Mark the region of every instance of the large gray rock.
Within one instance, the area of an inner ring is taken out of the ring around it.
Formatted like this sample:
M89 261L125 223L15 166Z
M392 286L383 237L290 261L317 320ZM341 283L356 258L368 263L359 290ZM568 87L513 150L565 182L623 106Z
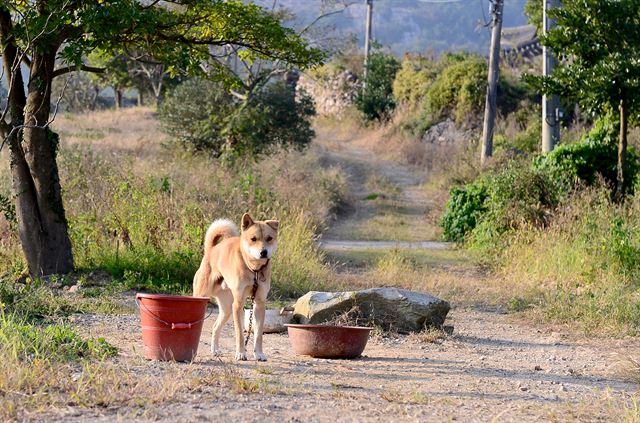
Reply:
M360 291L338 292L322 292L312 291L299 298L295 305L294 319L302 323L309 323L314 324L339 321L346 316L346 322L379 326L386 330L401 332L419 331L428 326L442 327L450 307L447 302L426 293L418 292L395 288L374 288Z
M463 142L467 143L474 138L474 132L470 129L465 129L456 125L454 121L450 119L448 119L431 126L422 137L422 142L440 145L452 144L454 143Z

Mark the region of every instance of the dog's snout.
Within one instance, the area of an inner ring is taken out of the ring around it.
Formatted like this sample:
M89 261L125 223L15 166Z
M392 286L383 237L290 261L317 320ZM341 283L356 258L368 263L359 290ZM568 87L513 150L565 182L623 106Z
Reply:
M262 258L266 258L268 253L269 252L265 249L262 249L260 252L260 257Z

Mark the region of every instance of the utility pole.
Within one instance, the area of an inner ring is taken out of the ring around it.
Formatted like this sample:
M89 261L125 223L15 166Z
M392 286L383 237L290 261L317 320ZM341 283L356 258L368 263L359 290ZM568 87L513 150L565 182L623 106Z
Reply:
M559 141L560 137L559 108L559 98L555 95L549 95L544 94L542 100L542 152L548 152L552 151ZM545 34L556 25L555 20L549 18L548 11L552 8L560 7L559 0L543 0L544 4L543 15L543 30ZM543 45L543 76L549 76L556 64L556 60L550 53L547 47Z
M488 76L488 82L484 116L481 157L481 165L484 165L487 159L492 156L493 144L493 137L496 109L497 85L499 73L500 47L500 43L503 13L503 0L495 0L492 4L492 18L491 25L492 29Z
M365 48L364 63L364 70L363 91L366 86L368 61L371 45L372 24L373 6L373 0L365 0L367 7L366 21L365 36L365 43L364 50Z

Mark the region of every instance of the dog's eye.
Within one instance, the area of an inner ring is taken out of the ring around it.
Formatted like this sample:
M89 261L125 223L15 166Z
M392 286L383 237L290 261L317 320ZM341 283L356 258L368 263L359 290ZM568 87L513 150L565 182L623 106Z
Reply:
M266 239L267 242L270 242L274 239L270 236L268 236Z
M253 242L256 242L257 240L257 239L255 236L251 238L252 243Z

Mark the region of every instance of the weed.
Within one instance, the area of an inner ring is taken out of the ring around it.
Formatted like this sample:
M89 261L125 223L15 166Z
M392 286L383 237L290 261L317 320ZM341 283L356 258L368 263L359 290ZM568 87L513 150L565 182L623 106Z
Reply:
M414 339L420 343L434 343L444 339L447 337L447 333L441 328L428 327L420 332L414 333L409 336Z

